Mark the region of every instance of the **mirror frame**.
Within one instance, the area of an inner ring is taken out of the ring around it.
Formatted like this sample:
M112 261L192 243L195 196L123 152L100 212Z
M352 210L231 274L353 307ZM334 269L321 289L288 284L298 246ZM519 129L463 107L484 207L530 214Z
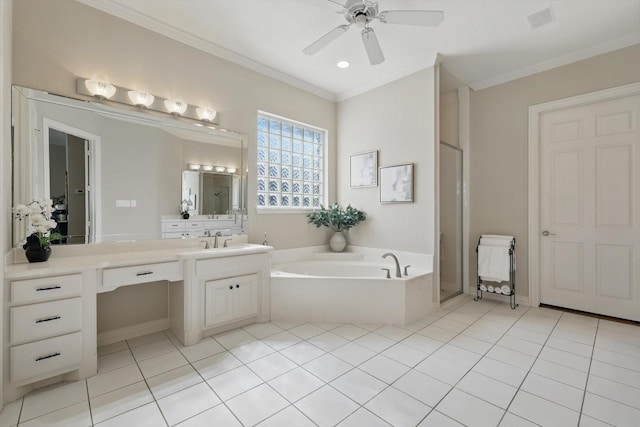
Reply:
M45 163L45 157L48 147L44 147L49 138L43 138L40 142L35 134L39 129L34 101L43 102L102 115L107 117L158 128L189 132L200 137L192 141L210 144L214 144L222 139L236 141L240 149L239 192L241 209L247 210L246 186L247 174L241 172L247 170L247 152L248 138L246 134L221 128L196 120L156 112L135 110L107 100L97 101L63 96L36 89L13 85L12 90L12 206L32 200L49 197L49 189L44 187L49 180L47 176L48 167ZM15 247L21 244L27 236L28 224L12 217L12 246ZM100 189L101 181L99 159L95 159L90 169L96 172L94 185ZM99 243L100 237L95 227L87 243ZM100 207L100 200L95 200L94 205L97 211ZM100 143L98 139L98 151Z

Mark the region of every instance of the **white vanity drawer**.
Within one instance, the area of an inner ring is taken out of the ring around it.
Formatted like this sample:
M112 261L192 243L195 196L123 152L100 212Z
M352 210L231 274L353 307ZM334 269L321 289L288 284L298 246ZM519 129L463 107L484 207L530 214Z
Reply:
M44 377L48 374L56 375L61 373L70 371L76 368L80 365L82 358L81 332L65 335L59 337L42 340L27 344L11 347L10 352L10 363L11 381L17 382L33 378Z
M76 274L72 275L58 276L16 281L11 282L11 303L17 303L57 299L81 294L82 288L82 274Z
M143 283L166 280L171 281L181 280L181 271L179 261L170 261L161 263L145 264L127 267L122 267L107 269L103 269L103 288L108 289L114 289L121 286L133 285Z
M199 221L188 221L184 224L186 224L186 229L187 231L195 229L199 229L202 230L204 229L204 223Z
M28 305L17 307L10 308L10 330L12 343L22 342L51 337L76 331L81 330L82 310L81 297Z
M185 222L183 221L165 221L167 222L163 222L163 231L168 232L181 232L185 230Z

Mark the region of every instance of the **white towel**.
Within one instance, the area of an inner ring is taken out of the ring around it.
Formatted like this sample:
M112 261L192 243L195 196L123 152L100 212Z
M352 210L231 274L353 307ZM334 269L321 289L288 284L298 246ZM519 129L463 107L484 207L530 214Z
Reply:
M508 295L512 294L511 293L511 288L509 286L505 285L503 285L501 289L503 294Z
M487 291L490 292L494 292L494 287L491 285L490 284L487 288Z
M483 235L480 237L485 237L487 238L505 240L510 241L514 239L514 237L513 236L501 235L495 235L485 234L487 235Z
M483 284L481 285L480 286L480 290L485 292L487 291L487 287Z
M501 287L497 286L495 287L494 288L494 292L498 294L502 294L502 290Z
M490 238L483 236L482 236L480 240L480 245L487 246L493 246L510 247L511 243L511 240L502 239L494 238Z
M480 245L478 248L478 273L483 280L499 282L509 280L510 266L509 247L487 246Z

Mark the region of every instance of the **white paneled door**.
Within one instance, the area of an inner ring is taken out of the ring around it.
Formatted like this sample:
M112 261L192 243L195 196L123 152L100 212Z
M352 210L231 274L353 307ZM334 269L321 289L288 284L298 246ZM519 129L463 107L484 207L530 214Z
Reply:
M540 302L547 304L628 319L640 321L640 94L571 108L543 113L540 118Z

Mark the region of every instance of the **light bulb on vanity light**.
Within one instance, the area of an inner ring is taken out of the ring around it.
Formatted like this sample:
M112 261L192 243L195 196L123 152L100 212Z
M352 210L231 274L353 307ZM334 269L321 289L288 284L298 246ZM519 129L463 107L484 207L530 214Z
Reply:
M196 112L200 120L207 122L211 122L216 117L217 113L215 109L210 108L198 107L197 109L196 107Z
M209 165L203 165L202 168L204 171L211 171L213 170L213 166Z
M236 168L231 167L227 167L226 170L228 173L233 174L236 172Z
M108 83L102 81L92 80L86 80L85 85L88 91L94 96L101 100L108 99L114 95L116 91L116 87Z
M129 98L133 104L141 108L147 108L152 104L154 100L154 96L149 93L140 91L135 91L133 90L128 92Z
M188 167L190 170L200 170L201 166L202 165L196 164L189 164Z
M225 167L217 166L215 168L216 172L225 172L226 168Z
M187 109L188 105L184 102L179 100L165 100L164 102L165 106L169 113L170 113L177 116L180 115L184 114L184 113Z

